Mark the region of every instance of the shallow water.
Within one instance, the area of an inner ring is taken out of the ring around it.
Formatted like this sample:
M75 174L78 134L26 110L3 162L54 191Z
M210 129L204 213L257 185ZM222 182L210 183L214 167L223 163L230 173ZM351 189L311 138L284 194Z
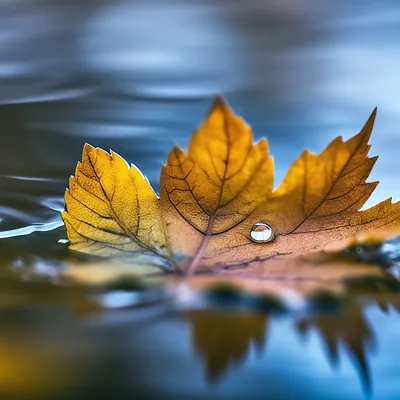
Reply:
M366 205L371 205L390 196L400 200L398 143L400 137L399 72L400 62L400 7L395 0L370 3L341 1L332 3L309 0L299 3L293 0L184 2L103 0L99 1L3 0L0 4L0 128L0 253L2 271L23 271L28 281L34 275L57 276L56 269L76 258L58 240L66 237L58 212L63 209L63 192L86 143L115 151L140 167L157 190L160 167L173 143L185 146L190 136L208 110L214 94L219 93L252 125L256 139L267 135L275 161L277 186L291 163L305 147L318 152L338 134L347 138L358 132L376 105L378 116L371 142L371 154L381 156L369 179L382 181ZM336 313L317 315L269 315L208 309L178 314L154 307L151 318L138 319L136 311L80 312L56 290L12 283L1 306L0 359L0 396L47 398L88 398L123 390L141 396L181 398L335 398L357 399L369 396L378 399L400 398L398 334L400 322L396 307L373 302ZM41 302L36 303L37 292L44 294ZM337 351L328 345L337 339Z

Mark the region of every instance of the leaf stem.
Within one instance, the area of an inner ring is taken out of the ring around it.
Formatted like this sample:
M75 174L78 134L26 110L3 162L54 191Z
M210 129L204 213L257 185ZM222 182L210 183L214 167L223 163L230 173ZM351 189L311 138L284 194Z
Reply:
M212 229L215 217L215 215L210 218L205 235L203 237L200 245L197 251L195 256L192 260L187 270L187 275L189 276L193 275L199 264L203 256L203 254L207 245L212 234Z

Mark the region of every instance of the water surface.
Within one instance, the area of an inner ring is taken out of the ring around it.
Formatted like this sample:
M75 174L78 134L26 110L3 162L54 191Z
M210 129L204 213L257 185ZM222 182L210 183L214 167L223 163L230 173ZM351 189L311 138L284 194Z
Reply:
M236 112L250 122L256 138L267 136L276 166L276 186L291 163L305 147L319 152L338 134L347 138L358 132L376 105L378 116L372 139L371 154L380 156L370 179L382 181L367 204L371 205L388 197L400 200L399 171L400 82L398 75L400 64L400 7L396 1L367 2L274 1L145 1L5 0L0 3L0 200L0 268L4 271L24 271L28 283L16 283L11 279L3 279L9 288L0 309L0 394L4 397L66 398L85 398L125 391L136 395L165 398L244 398L299 399L303 398L390 399L400 398L398 334L400 327L396 302L367 301L335 313L303 315L224 311L211 308L175 314L155 309L152 318L137 319L136 312L112 311L96 314L77 311L76 301L56 290L28 284L32 275L57 276L57 269L76 258L58 240L66 237L58 212L63 209L63 192L81 154L84 142L115 151L140 167L157 191L160 167L173 143L184 146L206 113L216 92L225 96Z

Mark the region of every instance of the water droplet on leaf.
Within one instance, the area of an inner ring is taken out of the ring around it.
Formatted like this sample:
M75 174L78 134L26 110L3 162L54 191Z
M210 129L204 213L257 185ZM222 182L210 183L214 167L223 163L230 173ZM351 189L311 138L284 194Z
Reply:
M250 236L253 241L257 243L265 243L273 241L275 237L275 234L273 229L271 226L264 222L258 222L253 225L253 226L250 232Z

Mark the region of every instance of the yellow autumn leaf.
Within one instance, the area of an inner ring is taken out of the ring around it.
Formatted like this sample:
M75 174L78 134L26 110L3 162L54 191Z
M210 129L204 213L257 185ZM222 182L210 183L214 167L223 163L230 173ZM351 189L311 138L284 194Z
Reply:
M251 265L253 269L261 265L265 268L265 261L280 255L293 255L337 246L361 232L380 229L397 229L400 225L400 203L393 204L389 199L367 210L359 211L378 183L365 182L377 158L368 158L369 142L376 110L359 133L346 142L340 137L333 140L321 154L317 155L306 150L292 165L281 185L273 192L273 159L269 156L266 138L254 144L250 127L218 96L205 120L193 135L187 153L176 146L169 154L161 173L160 198L156 196L148 181L134 165L128 165L119 155L85 145L82 162L78 164L65 196L66 210L62 213L72 250L104 256L139 254L157 265L191 273L198 269L233 268Z
M359 211L376 187L379 182L366 182L377 157L368 158L369 147L368 142L372 131L376 110L374 111L359 134L344 142L341 137L335 139L318 155L307 150L293 163L282 183L264 205L251 218L223 239L231 244L230 248L224 248L222 239L217 239L209 250L213 255L213 265L218 263L224 266L231 263L233 256L231 249L239 260L245 260L247 255L248 260L256 259L267 259L277 255L305 253L316 250L341 248L351 238L363 232L373 231L377 235L380 230L391 231L400 228L400 202L393 204L390 198L364 211ZM252 224L262 220L275 230L275 240L266 246L252 247L244 237L252 228Z
M273 160L268 154L268 145L266 139L254 144L251 130L240 117L236 116L222 99L218 97L205 121L192 137L187 156L181 149L176 147L170 152L166 165L162 167L161 180L161 205L168 230L168 240L174 252L186 257L183 268L193 272L201 262L210 240L215 237L224 237L231 230L242 225L272 194L273 180Z
M66 191L65 196L66 208L62 215L66 227L71 249L90 254L109 256L118 255L130 252L145 254L166 258L166 246L164 228L157 196L151 187L148 181L134 165L129 166L123 158L114 152L108 153L103 150L94 148L86 143L83 151L82 162L77 165L75 175L70 177L69 187Z

